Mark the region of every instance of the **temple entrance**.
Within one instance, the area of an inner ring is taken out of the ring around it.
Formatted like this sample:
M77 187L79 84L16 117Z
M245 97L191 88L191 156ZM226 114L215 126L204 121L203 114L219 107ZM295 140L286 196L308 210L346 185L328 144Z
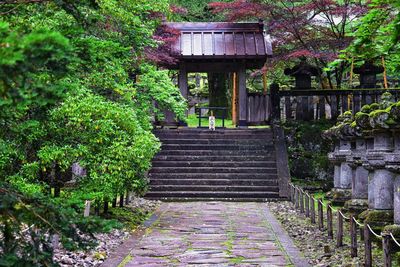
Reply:
M206 73L209 92L208 108L221 108L214 109L213 113L220 117L224 114L230 119L233 127L246 127L250 125L266 124L268 120L269 98L267 94L248 93L246 85L246 69L261 69L270 55L272 55L271 43L268 37L264 32L264 25L261 20L259 23L167 23L167 26L179 31L180 35L173 49L177 52L174 56L177 60L176 64L167 67L179 71L177 82L183 97L188 99L190 109L187 115L189 119L193 108L190 102L191 97L190 86L192 74L201 73L200 77ZM172 116L167 117L164 124L188 126L186 122L176 122ZM204 106L203 110L209 114L211 110L207 111ZM228 90L220 88L230 88Z

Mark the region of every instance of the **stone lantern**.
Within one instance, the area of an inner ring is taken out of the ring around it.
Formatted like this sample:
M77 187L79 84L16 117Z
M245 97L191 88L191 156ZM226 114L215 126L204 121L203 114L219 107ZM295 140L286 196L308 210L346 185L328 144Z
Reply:
M295 78L295 85L294 90L310 90L311 88L312 76L316 76L320 73L320 69L309 64L307 62L305 58L301 58L301 62L292 68L287 68L284 70L284 74ZM297 102L296 119L301 120L311 120L313 117L313 108L312 97L304 96L302 97L298 97Z
M400 226L400 131L395 129L392 133L394 146L392 153L386 153L385 165L386 169L394 173L393 188L393 199L394 219L394 223Z
M387 158L393 150L393 140L390 131L382 129L376 129L372 131L373 141L373 148L367 147L366 158L363 166L370 171L369 175L368 194L369 210L361 214L360 217L364 219L367 223L378 226L383 226L389 224L393 221L393 183L395 175L392 171L385 167Z
M354 73L359 74L360 76L360 88L376 88L377 76L377 74L383 73L384 69L383 67L376 66L370 61L368 61L360 67L358 67L354 68Z

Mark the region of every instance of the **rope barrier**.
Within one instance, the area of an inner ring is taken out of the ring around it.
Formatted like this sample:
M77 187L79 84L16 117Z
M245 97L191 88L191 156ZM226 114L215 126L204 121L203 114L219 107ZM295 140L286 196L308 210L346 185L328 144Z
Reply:
M364 224L363 224L359 222L353 217L352 216L353 221L360 227L362 227L360 228L364 227Z
M341 209L337 209L333 208L331 204L324 204L322 200L321 199L317 199L307 192L305 191L301 188L290 183L289 186L296 190L297 190L308 196L311 200L320 202L321 203L323 207L327 208L329 207L332 211L333 212L338 212L342 218L348 221L353 220L360 228L364 228L367 227L370 233L372 233L375 237L379 239L383 239L383 237L381 234L377 234L371 227L369 224L365 223L364 224L359 222L356 218L352 217L345 216L342 212ZM394 243L399 247L400 247L400 242L395 238L391 232L389 234Z
M378 234L375 233L370 226L371 225L366 224L366 225L371 233L377 238L382 239L382 236Z
M327 205L323 203L324 202L320 199L317 201L321 202L322 206L327 208Z
M331 209L333 212L337 212L339 210L337 209L336 209L329 204L328 205Z
M400 247L400 243L396 240L392 233L390 233L390 235L393 240L398 247Z
M350 220L350 217L345 216L342 212L341 210L338 210L340 215L346 220Z

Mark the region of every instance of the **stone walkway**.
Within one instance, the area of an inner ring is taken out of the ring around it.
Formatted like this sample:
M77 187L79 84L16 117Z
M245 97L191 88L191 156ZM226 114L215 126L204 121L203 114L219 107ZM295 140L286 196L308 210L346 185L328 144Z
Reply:
M265 203L215 202L186 202L181 203L163 203L158 210L159 216L145 232L143 236L130 241L130 253L121 265L126 267L139 266L260 266L308 266L305 260L301 258L299 253L289 238L269 211Z

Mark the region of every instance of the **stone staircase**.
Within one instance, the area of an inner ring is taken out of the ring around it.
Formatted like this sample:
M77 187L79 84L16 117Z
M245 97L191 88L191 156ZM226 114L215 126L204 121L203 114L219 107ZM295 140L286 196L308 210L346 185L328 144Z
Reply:
M160 138L163 147L153 160L153 167L149 173L150 189L145 197L153 199L176 201L191 200L221 200L244 201L262 201L279 199L279 190L276 159L272 129L227 129L212 131L207 129L184 128L180 129L163 129L155 131L156 136Z

